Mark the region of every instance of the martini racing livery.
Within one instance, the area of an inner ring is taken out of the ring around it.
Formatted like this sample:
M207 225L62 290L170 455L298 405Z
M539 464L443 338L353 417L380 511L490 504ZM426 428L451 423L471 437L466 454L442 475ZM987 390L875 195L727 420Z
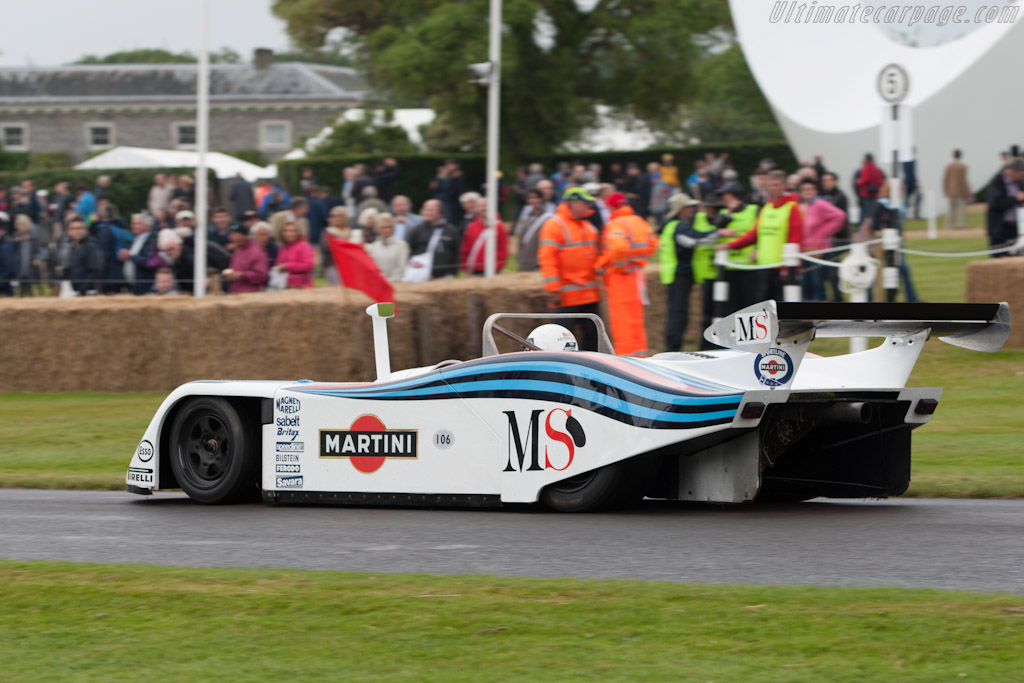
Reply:
M222 503L262 496L264 502L490 506L540 502L559 511L589 511L645 497L724 503L828 497L881 497L902 495L910 483L911 430L930 421L942 389L905 387L925 341L934 333L947 343L978 351L999 351L1010 332L1007 304L828 304L764 301L713 323L704 336L722 349L698 353L662 353L649 358L617 357L597 316L562 314L495 314L484 324L483 357L391 373L385 320L394 314L394 304L373 304L366 311L372 317L378 380L361 383L307 381L194 381L178 387L163 402L140 441L126 474L127 491L139 494L178 487L199 503ZM600 351L544 351L498 324L499 319L584 317L598 326ZM806 352L815 337L884 337L882 344L862 352L823 358ZM499 354L493 335L497 332L529 350Z

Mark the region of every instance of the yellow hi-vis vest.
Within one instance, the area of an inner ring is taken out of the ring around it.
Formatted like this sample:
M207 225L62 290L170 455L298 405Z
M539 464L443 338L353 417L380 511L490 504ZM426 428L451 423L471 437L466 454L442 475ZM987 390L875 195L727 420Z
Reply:
M731 215L732 220L726 227L736 231L736 235L730 238L724 238L720 241L727 242L736 239L750 231L756 222L758 214L758 207L754 204L749 204L740 211ZM750 245L741 249L729 250L729 260L736 263L748 265L753 263L752 255L756 245ZM736 270L731 268L727 269Z
M795 201L790 201L776 209L770 202L762 208L759 217L757 243L757 265L765 265L779 263L783 260L783 246L788 240L789 221L791 212L797 205Z
M699 284L705 281L716 279L717 271L714 261L714 245L695 246L692 261L694 282ZM707 213L701 212L696 214L693 225L696 232L703 233L708 233L717 229L708 220Z

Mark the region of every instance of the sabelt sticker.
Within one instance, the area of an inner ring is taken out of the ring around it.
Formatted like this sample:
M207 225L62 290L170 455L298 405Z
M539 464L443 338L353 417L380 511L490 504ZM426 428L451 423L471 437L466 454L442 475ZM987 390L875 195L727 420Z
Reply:
M791 357L783 349L771 348L764 353L756 356L754 364L754 370L757 380L762 384L773 388L785 385L791 380L794 369Z

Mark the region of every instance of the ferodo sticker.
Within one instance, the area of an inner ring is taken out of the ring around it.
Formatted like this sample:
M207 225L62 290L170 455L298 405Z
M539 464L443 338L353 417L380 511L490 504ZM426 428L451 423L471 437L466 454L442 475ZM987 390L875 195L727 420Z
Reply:
M757 380L762 384L773 388L785 385L791 380L794 369L791 357L783 349L771 348L764 353L756 356L754 364L754 370Z

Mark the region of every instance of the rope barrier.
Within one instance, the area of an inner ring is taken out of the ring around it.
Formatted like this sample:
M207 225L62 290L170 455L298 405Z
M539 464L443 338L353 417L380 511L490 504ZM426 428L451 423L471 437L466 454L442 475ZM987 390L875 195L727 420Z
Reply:
M910 254L920 256L954 258L981 256L1010 252L1021 248L1016 245L1009 246L991 250L968 252L930 252L901 248L897 249L902 253Z

